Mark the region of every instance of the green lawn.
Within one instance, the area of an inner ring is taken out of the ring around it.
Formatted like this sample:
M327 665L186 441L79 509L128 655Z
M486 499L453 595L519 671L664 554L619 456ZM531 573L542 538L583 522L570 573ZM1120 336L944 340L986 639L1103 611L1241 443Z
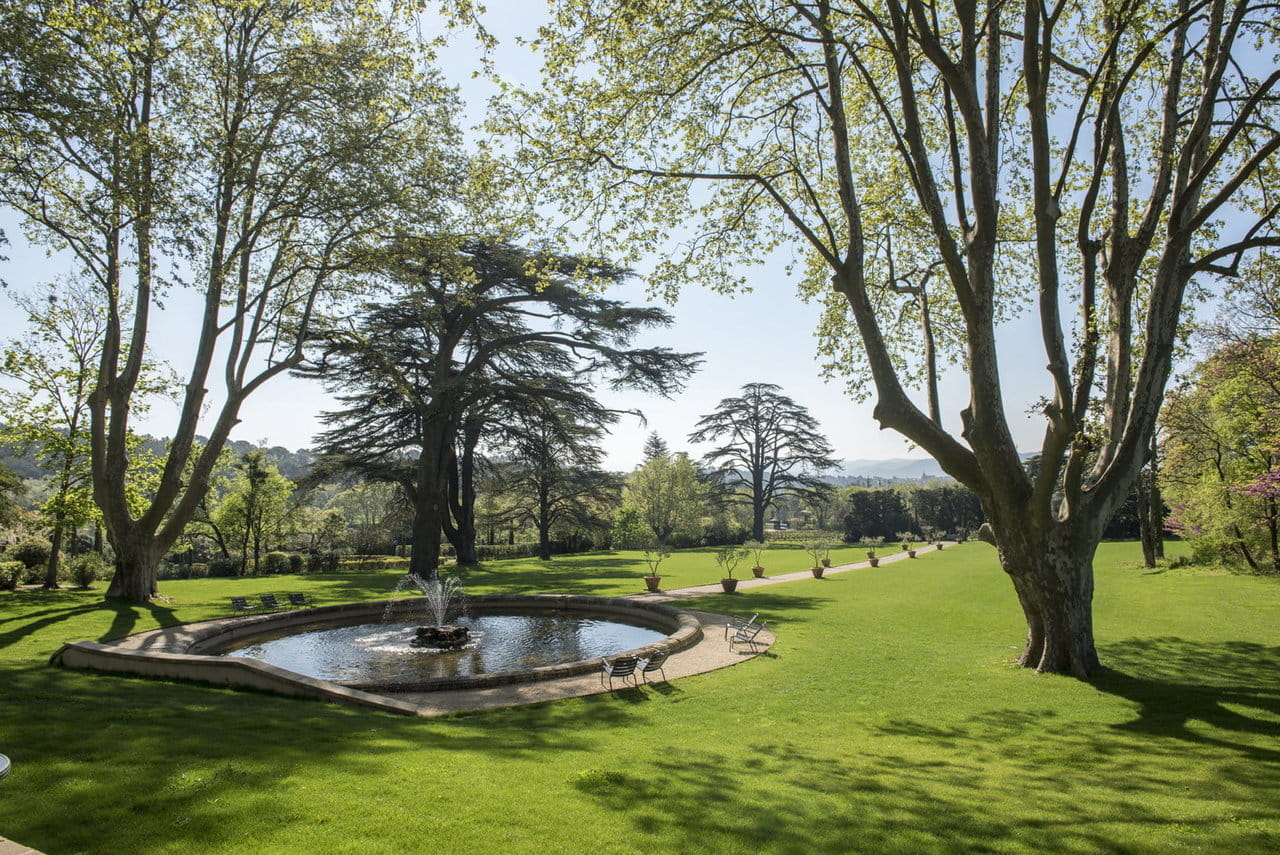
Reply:
M165 583L170 602L144 608L104 607L94 592L0 594L0 750L14 758L14 773L0 784L0 834L52 853L439 853L866 852L1257 853L1280 851L1280 583L1276 579L1140 569L1133 544L1106 544L1099 553L1096 622L1102 655L1119 672L1093 684L1027 673L1008 664L1024 631L1011 589L986 545L968 544L913 561L694 602L702 608L764 614L780 636L770 654L740 666L656 688L445 719L416 720L258 694L49 668L45 660L63 640L100 638L222 613L228 591L308 590L321 602L384 596L395 573ZM639 590L633 557L604 555L536 562L495 563L467 579L471 589L567 590L613 593ZM716 578L715 566L684 555L672 559L668 587Z

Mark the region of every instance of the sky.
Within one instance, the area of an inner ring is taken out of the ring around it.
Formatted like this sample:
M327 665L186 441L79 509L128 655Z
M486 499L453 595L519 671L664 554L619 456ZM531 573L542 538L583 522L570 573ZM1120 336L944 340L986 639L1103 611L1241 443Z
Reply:
M843 382L822 380L815 331L821 307L802 302L777 259L746 271L752 292L728 296L694 286L686 287L674 304L664 306L677 318L672 328L652 333L637 343L705 353L703 366L681 393L669 399L635 393L601 395L607 405L644 412L645 421L626 417L603 442L607 468L628 472L640 462L642 445L650 432L657 432L674 451L688 451L696 458L710 448L693 446L686 440L699 418L749 382L771 382L813 414L841 460L926 457L896 433L880 430L871 415L872 403L857 403L844 393ZM248 399L232 438L296 449L310 447L319 428L318 414L334 405L324 389L312 381L283 376ZM1043 352L1033 319L1025 316L999 331L1006 399L1015 440L1024 451L1038 448L1044 424L1042 416L1025 416L1029 403L1048 391ZM505 79L533 85L538 79L537 57L514 40L516 35L532 35L537 25L532 2L491 1L483 22L500 41L491 57L496 72ZM9 259L0 263L0 277L14 290L36 289L65 275L66 262L26 244L12 212L0 211L0 224L11 243L0 252ZM473 73L481 68L476 43L469 35L457 34L438 55L438 66L461 90L468 126L480 123L493 86ZM186 349L198 304L195 294L172 294L152 336L156 354L181 372L189 360ZM954 371L943 378L942 399L945 426L958 433L958 414L969 398L965 378ZM177 409L159 404L135 428L159 438L171 434ZM23 337L22 319L9 301L0 296L0 341ZM638 278L607 295L633 303L654 303L646 296L641 267Z

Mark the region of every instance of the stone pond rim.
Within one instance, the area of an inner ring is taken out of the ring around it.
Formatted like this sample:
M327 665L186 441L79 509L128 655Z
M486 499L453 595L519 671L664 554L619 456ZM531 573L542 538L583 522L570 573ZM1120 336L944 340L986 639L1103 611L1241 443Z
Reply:
M356 706L416 715L415 705L382 693L437 691L543 681L591 673L599 669L599 658L515 671L429 679L409 684L346 684L316 679L255 660L218 655L258 637L277 635L283 630L303 631L329 626L351 625L380 619L390 604L406 604L420 597L344 604L253 616L238 616L147 631L109 643L79 642L64 644L49 660L64 666L263 690L291 696L318 698ZM522 614L577 613L605 619L614 618L666 633L665 638L631 651L618 651L616 655L648 656L663 650L671 655L696 644L704 635L700 621L688 612L666 605L608 597L527 594L468 596L468 610L475 614Z

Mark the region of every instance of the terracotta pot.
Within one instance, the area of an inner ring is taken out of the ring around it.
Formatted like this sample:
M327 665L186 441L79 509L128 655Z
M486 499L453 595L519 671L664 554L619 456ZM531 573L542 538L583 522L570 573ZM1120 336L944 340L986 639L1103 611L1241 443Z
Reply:
M868 551L867 554L867 558L870 559L875 559L876 555L874 551Z
M824 568L829 568L831 565L831 560L832 559L828 558L821 559L821 563Z
M916 556L916 550L912 549L911 550L907 550L909 558L915 558Z
M877 567L879 562L879 558L870 558L869 563L871 567Z
M643 576L644 580L647 586L648 591L655 592L659 591L659 586L662 578L659 574L654 576Z
M812 567L811 572L815 578L823 578L823 575L825 568L819 566L817 567Z
M765 571L764 567L757 566L752 568L753 575L757 578L763 578Z
M940 541L936 543L936 548L941 551L944 547L944 546L943 542Z
M721 580L722 589L726 593L734 593L738 584L738 580L735 578L725 578Z

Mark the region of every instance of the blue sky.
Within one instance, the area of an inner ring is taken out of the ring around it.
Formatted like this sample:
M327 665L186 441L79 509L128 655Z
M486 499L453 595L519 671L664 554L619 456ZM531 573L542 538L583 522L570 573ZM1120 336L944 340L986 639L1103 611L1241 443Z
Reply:
M672 328L652 336L649 342L706 354L703 370L690 381L684 392L670 400L636 394L603 396L610 405L645 412L647 425L631 417L618 425L604 443L609 468L626 471L638 464L644 439L650 431L658 431L673 449L702 454L685 439L700 416L748 382L771 382L814 413L841 459L923 457L895 433L880 430L871 417L871 404L857 404L844 394L841 383L822 381L814 331L820 308L801 302L779 263L765 263L746 272L754 291L729 297L696 287L686 287L676 304L667 307L678 319ZM248 400L233 438L298 448L309 446L318 426L317 415L331 403L317 383L281 377ZM1024 450L1037 448L1043 428L1042 417L1023 417L1028 403L1047 391L1043 353L1032 318L1024 317L1002 329L1006 395L1015 438ZM528 2L491 2L484 22L501 42L492 58L498 75L526 83L537 82L537 58L513 41L516 34L532 35L536 24ZM2 252L10 261L0 263L0 275L12 288L25 289L58 279L66 263L24 243L13 215L0 211L0 224L12 242ZM467 35L457 35L439 55L438 67L462 89L469 124L479 123L492 90L487 82L472 75L479 67L475 42ZM184 330L195 323L193 295L175 295L169 299L153 339L156 353L181 371L187 361ZM958 430L957 415L968 399L964 376L952 373L943 378L943 416L951 430ZM176 415L174 409L159 405L137 428L157 436L168 436ZM10 303L0 313L0 340L22 336L22 323ZM630 302L648 302L641 278L613 294Z

